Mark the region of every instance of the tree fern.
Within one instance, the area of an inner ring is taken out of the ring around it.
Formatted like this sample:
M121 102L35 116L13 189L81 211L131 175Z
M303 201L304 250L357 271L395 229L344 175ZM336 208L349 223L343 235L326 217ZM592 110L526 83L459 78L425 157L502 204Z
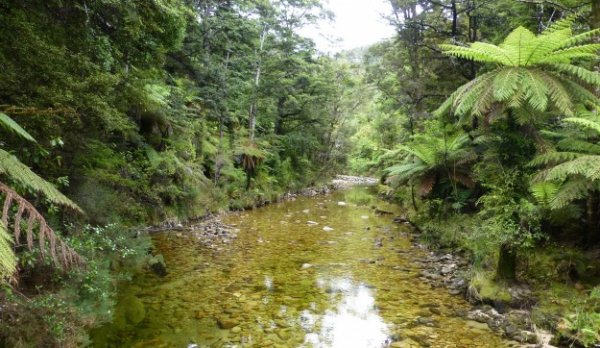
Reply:
M474 183L469 168L477 157L470 147L471 141L468 135L461 132L442 136L427 134L422 134L414 136L410 144L399 146L395 153L402 157L402 162L386 169L388 183L395 186L405 184L416 185L421 196L426 196L432 191L436 183L443 178L448 178L455 184L460 184L466 187L473 187Z
M560 186L553 182L539 182L532 185L531 188L532 195L533 195L537 202L543 205L550 205L555 198L559 190Z
M11 225L14 232L14 244L19 245L21 238L22 223L26 225L24 237L29 250L33 249L35 241L43 259L48 252L56 266L68 267L83 263L81 257L60 238L47 223L43 216L37 211L33 205L15 191L0 181L0 193L3 197L2 212L0 227L0 278L4 278L8 274L12 274L16 269L16 257L10 245L10 237L7 232ZM37 175L15 157L3 149L0 149L0 175L4 175L27 189L43 195L51 202L68 207L77 211L83 212L75 203L65 196L50 183ZM33 137L4 113L0 113L0 125L28 141L36 141ZM12 210L16 211L11 222Z
M0 279L4 279L15 273L16 269L17 260L12 248L12 239L10 235L7 231L3 223L0 223Z
M26 188L42 194L51 202L69 207L77 211L81 211L78 205L65 196L50 183L37 175L15 157L9 153L1 149L0 150L0 174L6 175Z
M56 266L68 268L73 265L77 265L83 263L81 257L59 237L47 223L42 214L37 211L33 205L15 191L0 182L0 192L4 197L1 221L2 226L10 226L12 221L14 236L14 241L17 246L24 237L28 249L32 251L35 242L42 258L49 254ZM25 233L22 235L22 224L26 225ZM16 213L11 217L11 208L15 208ZM4 257L0 254L0 258Z
M552 151L537 156L529 165L537 167L545 167L534 178L532 189L535 195L535 188L545 184L555 185L559 188L550 203L551 209L562 209L572 202L586 197L597 188L600 177L600 145L585 139L585 133L578 131L579 137L566 137L557 143L558 151ZM600 135L600 123L592 118L576 117L564 119L565 124L574 126L578 129L584 128Z
M452 45L439 45L444 53L457 57L495 65L493 69L458 88L435 112L439 115L450 111L467 121L471 118L488 114L497 103L503 104L507 108L529 108L537 112L544 112L552 107L561 114L570 117L574 116L573 107L576 103L597 104L599 100L592 90L600 85L600 74L572 63L573 59L586 58L597 58L597 53L600 48L600 44L586 43L600 34L597 29L574 36L571 29L574 20L571 17L552 26L548 30L537 36L524 27L519 27L509 34L499 46L478 42L474 43L467 47Z
M17 123L14 120L4 113L0 112L0 125L4 127L6 129L17 134L18 135L23 138L30 141L35 142L35 139Z

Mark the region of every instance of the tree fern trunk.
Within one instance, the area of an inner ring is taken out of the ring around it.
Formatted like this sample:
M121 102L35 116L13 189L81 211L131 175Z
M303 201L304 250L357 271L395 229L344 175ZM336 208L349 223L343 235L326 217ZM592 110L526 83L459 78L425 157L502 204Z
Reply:
M591 23L593 28L600 28L600 0L593 0L592 2Z
M516 280L516 264L517 260L516 256L516 250L508 244L503 244L500 248L500 253L497 268L497 278L501 280Z
M414 185L411 184L411 198L413 207L416 212L418 210L416 202L415 194L414 189Z
M588 196L586 205L587 221L587 227L586 246L590 247L598 243L600 240L599 216L598 211L599 203L598 194L595 192L590 192Z

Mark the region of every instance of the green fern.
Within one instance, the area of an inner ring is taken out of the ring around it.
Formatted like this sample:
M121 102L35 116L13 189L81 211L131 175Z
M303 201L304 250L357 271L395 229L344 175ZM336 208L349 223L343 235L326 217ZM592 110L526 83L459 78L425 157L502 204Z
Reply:
M68 267L84 263L81 257L58 236L47 223L43 216L39 213L31 203L12 189L0 181L0 193L3 199L0 227L0 279L4 279L8 275L13 274L16 270L16 257L11 245L11 239L7 232L11 225L14 232L14 243L19 245L21 237L22 220L27 217L25 236L27 248L31 251L36 240L41 257L49 253L56 266ZM82 212L78 205L65 196L50 183L37 175L15 157L5 150L0 149L0 175L6 176L27 189L44 195L49 202L69 207L77 211ZM4 113L0 113L0 124L6 129L30 141L36 141L33 137ZM16 212L11 222L10 214L13 208ZM33 232L37 227L37 235Z
M402 162L386 169L388 182L394 186L408 184L417 186L418 191L421 196L428 196L441 178L448 178L456 184L460 184L466 187L473 187L474 183L470 171L470 166L477 157L470 147L471 141L467 134L460 132L445 136L440 136L428 134L420 134L413 137L411 144L398 146L400 147L392 153L402 157Z
M42 194L50 201L57 204L69 207L77 211L82 212L78 205L65 196L50 183L37 175L15 157L9 153L1 149L0 150L0 174L6 175L20 184L24 187Z
M35 139L17 123L14 120L4 113L0 112L0 125L4 127L6 129L12 132L29 141L34 142L35 142Z
M546 185L557 185L558 189L552 198L548 203L552 209L560 209L568 206L571 202L587 197L591 191L597 190L600 179L600 145L585 139L585 132L577 131L574 137L567 137L557 142L558 151L551 151L537 156L534 160L530 162L530 166L545 168L536 174L532 188L533 195L537 198L540 192L540 188ZM595 114L586 110L581 114L587 117L577 117L564 119L566 125L570 125L580 129L592 131L596 135L600 134L600 124Z
M555 198L558 192L560 187L556 183L552 182L539 182L531 185L531 192L537 202L543 205L550 205Z
M3 223L0 221L0 280L5 279L15 273L16 270L17 260L12 248L12 239L10 235L7 231Z
M452 45L439 45L445 54L474 61L493 64L495 68L460 87L434 112L439 115L451 112L461 117L461 121L466 122L472 118L489 114L496 104L501 104L508 108L517 109L532 109L531 115L546 111L552 107L563 115L570 117L575 116L573 106L577 103L597 105L600 101L592 89L600 86L600 73L572 64L573 60L583 58L598 58L597 53L600 48L600 44L586 43L600 34L600 30L593 30L574 36L571 29L574 19L570 17L557 23L538 36L522 26L511 32L499 46L477 41L468 47Z

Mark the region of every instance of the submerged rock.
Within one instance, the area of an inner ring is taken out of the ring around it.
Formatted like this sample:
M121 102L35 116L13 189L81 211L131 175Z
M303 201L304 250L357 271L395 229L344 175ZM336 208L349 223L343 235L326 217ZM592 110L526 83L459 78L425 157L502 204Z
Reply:
M159 255L153 256L152 256L148 262L149 265L151 270L157 275L161 277L163 277L167 275L167 274L166 264L163 257L160 253Z
M228 317L219 317L215 319L219 328L225 330L229 330L239 325L238 321L232 318Z

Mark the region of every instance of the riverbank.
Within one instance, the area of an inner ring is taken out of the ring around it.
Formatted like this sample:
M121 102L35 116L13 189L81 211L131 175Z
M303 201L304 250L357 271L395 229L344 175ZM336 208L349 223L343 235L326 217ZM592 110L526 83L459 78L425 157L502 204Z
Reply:
M516 342L503 340L485 326L459 315L471 308L463 299L418 280L423 269L414 259L426 255L425 251L413 247L405 235L408 229L391 221L399 213L398 208L377 198L371 189L355 188L312 197L298 197L294 200L257 209L222 215L222 224L241 229L235 240L213 249L180 229L154 235L156 252L163 253L169 272L161 278L149 270L137 275L132 283L121 288L117 312L122 320L95 332L95 342L126 346L149 344L159 347L195 345L202 346L269 346L296 347L305 344L326 347L434 347L443 346L466 347L520 347ZM126 315L135 311L139 316Z
M410 226L412 231L410 238L414 248L426 251L423 256L412 259L419 268L419 279L433 288L446 288L449 295L464 297L474 306L470 309L455 313L467 320L488 325L497 335L522 343L522 347L553 347L547 344L549 336L544 332L538 330L531 319L530 303L534 303L531 293L525 287L510 289L514 302L511 308L509 304L502 304L484 297L486 293L480 294L475 286L469 284L467 275L471 272L469 263L465 258L447 251L431 251L425 246L418 242L419 233L417 227L413 225L404 217L394 217L393 213L374 205L369 208L377 215L387 216L390 221ZM204 221L186 226L176 226L169 228L174 236L195 240L214 250L220 250L237 238L240 226L223 224L222 219L225 215L212 217ZM373 185L377 183L377 179L361 177L338 176L331 184L316 188L307 188L285 196L280 201L293 201L301 197L312 197L328 194L335 190L349 188L355 186ZM375 237L375 244L380 243L384 236ZM337 202L343 206L347 202Z
M568 327L565 322L569 305L580 306L586 299L586 292L580 283L560 285L561 293L553 289L557 286L554 281L543 284L538 283L537 277L531 277L529 282L501 283L495 281L493 275L473 266L464 249L437 247L438 241L432 243L431 236L423 236L423 232L417 226L413 226L410 235L414 247L428 251L426 256L416 261L424 267L420 279L435 288L445 288L450 294L464 298L474 306L471 310L462 314L466 318L485 324L500 335L524 343L526 347L545 348L568 347L585 347L576 331ZM533 262L527 274L554 272L558 271L552 266L547 264L540 266L539 261ZM409 225L408 220L404 217L396 221ZM537 254L532 250L529 260L535 260Z
M473 271L466 258L447 250L432 251L427 247L419 242L420 230L405 217L395 217L388 212L372 205L371 209L377 214L387 216L395 222L410 226L412 232L410 236L414 248L425 250L424 256L413 260L421 268L419 278L433 288L446 288L450 295L463 297L473 305L472 309L457 314L469 320L487 325L497 334L524 344L523 347L555 347L548 344L551 335L544 331L538 329L533 320L531 310L536 300L530 289L524 285L509 287L501 291L507 291L510 301L506 302L497 300L501 295L493 285L480 279L480 283L472 277ZM240 230L239 226L223 224L222 219L225 215L207 217L202 221L186 225L180 224L155 227L155 231L170 230L175 236L193 239L214 250L222 250L224 246L236 239ZM297 192L284 195L277 202L293 201L301 197L313 197L329 194L336 190L350 188L354 186L374 185L378 182L375 178L346 176L337 176L331 184L303 189Z

